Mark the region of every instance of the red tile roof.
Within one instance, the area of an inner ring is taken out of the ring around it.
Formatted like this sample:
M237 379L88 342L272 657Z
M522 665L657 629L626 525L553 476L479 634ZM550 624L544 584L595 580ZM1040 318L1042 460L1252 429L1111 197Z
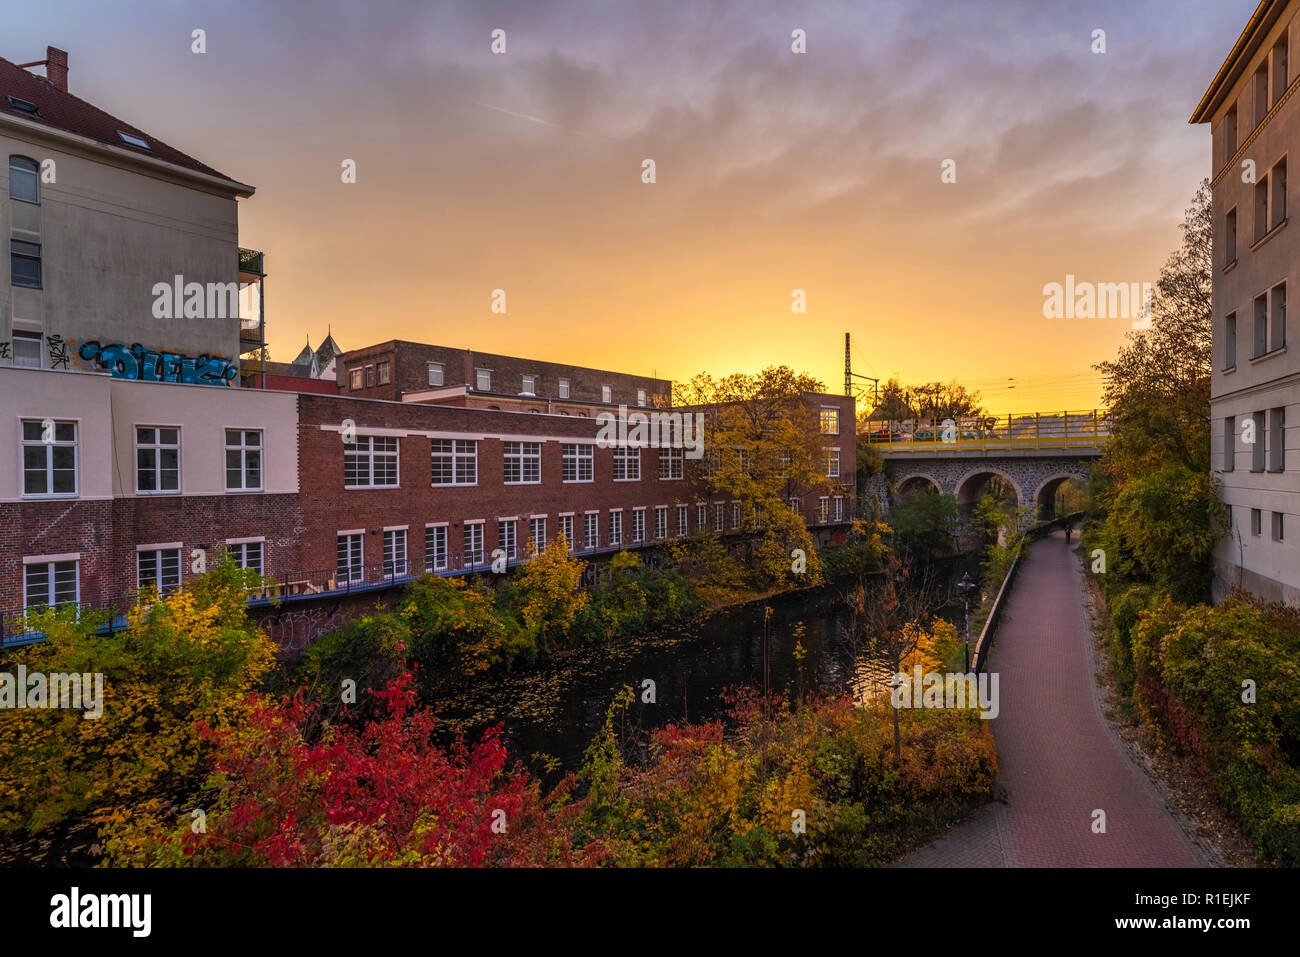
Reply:
M229 177L144 132L137 127L115 117L72 94L58 89L45 79L30 72L5 59L0 57L0 114L21 117L52 128L86 137L122 150L156 158L190 170L225 179ZM8 95L34 104L40 112L36 118L24 111L15 109L5 100ZM118 135L118 130L139 137L150 144L151 149L147 150L127 144Z

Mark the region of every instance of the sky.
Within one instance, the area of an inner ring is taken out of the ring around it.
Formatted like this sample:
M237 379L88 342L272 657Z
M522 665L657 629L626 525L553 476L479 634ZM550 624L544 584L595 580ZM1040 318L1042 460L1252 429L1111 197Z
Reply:
M46 44L68 50L71 91L258 191L240 204L240 245L266 252L266 309L271 358L286 361L330 331L344 350L398 338L684 380L786 364L842 391L844 332L852 333L854 373L909 383L956 380L979 391L992 412L1095 408L1102 383L1093 365L1114 355L1133 318L1045 318L1044 287L1051 282L1152 283L1177 242L1183 213L1210 166L1210 130L1186 122L1256 5L1256 0L892 0L765 2L314 0L171 2L164 0L45 0L6 22L0 55L15 62L43 59ZM792 31L804 30L806 53L793 53ZM492 53L492 31L504 30L505 53ZM193 53L193 30L204 30L205 53ZM504 290L504 314L492 312L494 290ZM355 182L343 182L344 161L355 162ZM654 160L654 183L645 182L644 160ZM791 311L801 289L807 311Z

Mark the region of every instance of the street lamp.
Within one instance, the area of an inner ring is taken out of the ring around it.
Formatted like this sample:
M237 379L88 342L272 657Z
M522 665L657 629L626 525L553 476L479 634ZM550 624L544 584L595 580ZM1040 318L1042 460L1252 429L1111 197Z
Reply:
M957 587L962 590L964 602L965 649L965 673L970 674L970 652L969 643L970 639L969 620L969 591L975 587L975 582L971 580L968 572L964 572L961 580L957 583Z

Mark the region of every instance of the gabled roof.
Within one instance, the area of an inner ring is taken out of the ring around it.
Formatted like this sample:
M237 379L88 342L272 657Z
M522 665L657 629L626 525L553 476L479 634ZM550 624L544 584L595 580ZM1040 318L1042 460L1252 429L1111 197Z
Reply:
M329 332L319 348L316 351L316 355L319 361L323 366L332 358L342 355L343 351L332 337L332 332Z
M0 57L0 114L17 117L58 130L82 136L127 152L152 157L192 171L228 180L227 176L163 142L135 126L113 116L72 94L57 88L44 78L36 75L8 60ZM12 108L7 100L8 95L36 105L39 116ZM124 142L118 135L119 131L138 137L149 144L150 149L143 149Z
M1244 68L1254 56L1264 38L1283 12L1290 0L1262 0L1259 4L1189 120L1189 123L1198 124L1210 121L1222 101L1231 90Z

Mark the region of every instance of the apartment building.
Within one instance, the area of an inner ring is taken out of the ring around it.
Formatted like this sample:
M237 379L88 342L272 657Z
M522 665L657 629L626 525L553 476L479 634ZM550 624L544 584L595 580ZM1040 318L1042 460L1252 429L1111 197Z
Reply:
M238 386L238 356L261 343L260 284L264 274L260 254L238 248L238 199L252 196L254 190L70 93L68 54L48 47L45 60L21 65L0 58L0 229L9 244L0 279L0 367L107 370L118 378Z
M670 405L672 384L670 380L463 349L395 340L344 353L338 364L339 390L345 394L368 398L590 417L611 406L654 408Z
M1213 290L1213 367L1210 407L1213 424L1213 470L1229 513L1231 532L1216 552L1215 600L1237 586L1271 600L1300 600L1300 348L1289 340L1287 298L1300 296L1300 231L1289 229L1288 163L1291 145L1300 145L1300 96L1296 98L1300 0L1261 1L1191 118L1192 123L1209 124L1212 132L1214 245Z

